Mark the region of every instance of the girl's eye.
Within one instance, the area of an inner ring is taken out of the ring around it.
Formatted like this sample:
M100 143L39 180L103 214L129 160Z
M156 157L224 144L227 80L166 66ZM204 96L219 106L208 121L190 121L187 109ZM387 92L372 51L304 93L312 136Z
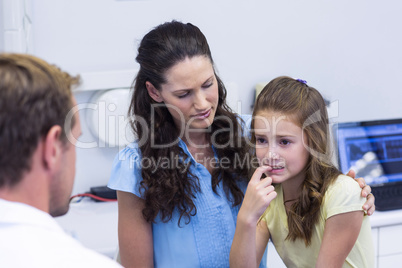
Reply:
M281 143L283 145L289 145L291 142L287 140L282 140Z
M256 143L259 144L265 144L267 142L266 139L262 138L258 138L257 136L256 141Z

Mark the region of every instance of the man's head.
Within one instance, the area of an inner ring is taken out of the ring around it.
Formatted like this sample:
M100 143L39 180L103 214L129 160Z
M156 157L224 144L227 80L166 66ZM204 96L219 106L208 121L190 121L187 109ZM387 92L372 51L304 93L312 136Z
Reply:
M0 54L0 189L4 187L12 188L19 184L27 173L32 171L34 160L34 155L40 155L40 162L46 169L50 166L49 173L52 177L50 190L60 195L71 194L72 181L70 189L61 189L67 185L62 180L70 173L74 173L75 159L75 146L69 142L68 135L78 136L80 131L78 114L72 118L71 129L65 129L65 122L68 113L72 110L75 103L71 91L71 86L77 83L78 79L72 77L58 68L34 56L19 54ZM45 148L47 153L53 153L48 144L59 144L60 150L59 158L66 161L59 166L53 165L45 153ZM51 215L60 213L58 208L51 208L57 206L58 198L53 192L50 196L49 211ZM42 154L35 153L43 143L44 149ZM49 134L53 135L54 139L49 141ZM74 174L70 180L73 181Z

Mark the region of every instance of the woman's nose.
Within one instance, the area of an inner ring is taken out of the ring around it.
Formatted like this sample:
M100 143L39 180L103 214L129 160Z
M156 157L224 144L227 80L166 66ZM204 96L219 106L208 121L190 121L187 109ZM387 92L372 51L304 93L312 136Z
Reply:
M208 102L204 93L200 92L195 95L194 103L194 107L198 110L204 110L208 108Z

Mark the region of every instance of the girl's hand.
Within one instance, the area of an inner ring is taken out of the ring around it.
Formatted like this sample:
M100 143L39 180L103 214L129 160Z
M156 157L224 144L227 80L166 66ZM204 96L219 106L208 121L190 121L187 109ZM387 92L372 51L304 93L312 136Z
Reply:
M362 189L361 195L367 199L364 205L363 204L363 209L369 216L373 214L375 210L375 206L374 201L375 203L375 198L373 194L371 192L371 187L368 185L366 185L365 180L362 178L357 178L356 180L356 175L354 170L350 170L347 174L349 176L353 178L357 181Z
M272 179L268 177L261 179L262 175L272 168L267 166L263 166L258 168L257 168L250 180L246 191L244 199L237 218L237 223L230 254L230 267L257 267L262 257L269 238L269 231L266 225L262 224L257 227L258 221L270 203L277 195L272 185ZM258 231L260 226L266 227L261 229L266 231L264 232Z
M272 178L268 177L261 179L263 174L272 168L268 166L262 166L257 168L249 182L245 196L239 214L244 217L243 219L249 223L257 223L259 219L266 209L270 203L277 195L272 184Z

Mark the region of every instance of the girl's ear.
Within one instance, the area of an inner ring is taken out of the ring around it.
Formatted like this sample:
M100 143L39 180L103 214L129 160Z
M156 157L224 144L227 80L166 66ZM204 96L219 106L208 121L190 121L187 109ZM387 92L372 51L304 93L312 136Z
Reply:
M163 99L159 91L148 81L146 81L145 84L149 95L154 101L159 102L159 103L163 101Z

